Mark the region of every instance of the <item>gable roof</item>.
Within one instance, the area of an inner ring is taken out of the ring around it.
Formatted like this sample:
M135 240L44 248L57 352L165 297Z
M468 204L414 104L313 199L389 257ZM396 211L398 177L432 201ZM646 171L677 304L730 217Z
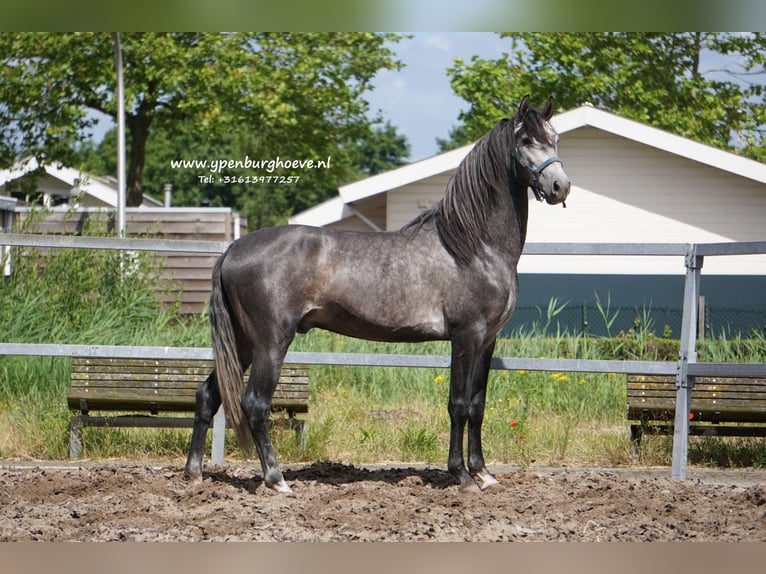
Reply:
M105 178L92 175L73 168L54 163L41 165L45 174L73 189L74 194L86 193L107 206L116 207L118 199L116 184ZM9 168L0 171L0 187L27 174L35 171L41 167L36 158L30 158L19 161ZM143 206L162 206L160 202L144 194Z
M560 134L588 126L652 147L762 183L766 183L766 164L705 144L608 112L587 104L555 116L550 120L554 128Z
M592 127L673 154L762 183L766 183L766 164L762 163L704 144L671 133L586 104L551 117L551 123L560 135L585 127ZM288 222L295 224L325 225L340 221L354 213L343 206L440 174L455 170L474 145L473 143L340 187L338 196L292 216Z
M339 195L345 203L349 203L367 198L373 195L403 186L456 168L476 144L473 143L397 168L339 187Z

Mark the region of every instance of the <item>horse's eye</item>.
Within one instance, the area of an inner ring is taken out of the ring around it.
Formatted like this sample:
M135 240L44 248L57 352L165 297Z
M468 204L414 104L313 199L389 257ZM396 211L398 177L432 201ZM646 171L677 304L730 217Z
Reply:
M525 145L529 145L531 142L531 140L528 135L527 137L526 135L522 137L522 144Z

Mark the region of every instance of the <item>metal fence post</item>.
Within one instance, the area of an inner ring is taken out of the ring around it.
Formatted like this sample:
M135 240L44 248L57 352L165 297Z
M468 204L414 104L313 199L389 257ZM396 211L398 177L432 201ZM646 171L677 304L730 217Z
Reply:
M696 346L698 311L701 270L703 262L703 257L696 254L696 245L690 245L685 258L686 273L685 282L681 338L676 378L677 393L676 398L671 477L685 481L688 450L689 424L689 415L691 407L691 395L694 384L694 377L688 375L688 364L696 362Z
M226 423L226 418L223 406L222 404L213 419L213 434L211 460L212 464L218 466L223 466Z

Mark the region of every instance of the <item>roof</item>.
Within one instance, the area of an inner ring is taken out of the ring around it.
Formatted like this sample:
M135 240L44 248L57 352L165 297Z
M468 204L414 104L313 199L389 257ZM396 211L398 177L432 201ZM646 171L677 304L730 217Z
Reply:
M766 164L711 146L699 143L689 139L594 107L586 104L575 109L556 115L550 121L556 131L561 134L587 126L602 130L676 155L762 183L766 183Z
M585 127L591 127L744 177L766 184L766 164L762 163L652 127L594 107L588 103L577 108L553 116L550 122L560 135ZM351 210L343 209L345 205L456 169L475 144L470 144L340 187L338 196L291 217L289 223L303 223L322 226L339 221L351 215Z
M469 152L475 144L474 143L430 157L426 159L384 172L344 186L339 187L339 195L346 204L363 199L379 193L391 190L456 168Z
M456 168L473 147L474 143L452 150L345 185L340 187L338 196L327 200L313 207L296 214L289 218L289 223L321 226L340 221L353 214L347 206L351 203L371 197Z
M116 207L118 199L116 185L107 178L95 176L70 167L66 167L59 164L43 164L43 169L47 175L58 180L71 187L76 194L85 193L93 197L108 206ZM18 162L9 168L0 171L0 186L4 186L8 183L40 168L38 161L34 158L28 158ZM158 206L162 204L151 197L144 195L144 205L153 205Z
M0 210L10 211L14 211L17 203L17 201L15 198L3 196L0 195Z

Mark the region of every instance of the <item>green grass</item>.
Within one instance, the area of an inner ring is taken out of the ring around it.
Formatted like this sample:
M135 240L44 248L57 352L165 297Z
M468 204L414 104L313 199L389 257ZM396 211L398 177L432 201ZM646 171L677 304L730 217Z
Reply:
M109 252L61 250L45 257L45 272L39 272L40 255L17 260L12 279L0 286L0 331L3 341L14 342L190 346L210 345L206 316L180 318L173 309L161 308L156 293L157 260L143 255L129 257ZM449 437L448 370L370 367L312 366L309 409L306 439L300 444L291 430L274 429L273 438L279 457L284 462L331 460L359 463L392 461L445 463ZM492 371L488 387L483 440L487 461L522 465L624 465L633 463L626 418L625 379L623 375L502 371ZM69 413L66 404L70 360L46 357L0 357L0 458L63 459L68 457ZM562 306L554 299L539 327L498 340L496 356L556 358L676 360L679 342L654 335L650 316L646 313L631 331L608 338L590 338L561 331L548 335ZM190 431L154 429L88 429L84 429L85 455L92 458L183 459ZM319 331L297 337L290 350L301 351L450 355L447 342L410 345L359 341ZM693 439L688 453L691 463L716 466L763 466L766 462L763 439ZM766 343L763 336L720 338L699 342L699 361L766 361ZM641 448L641 464L669 464L672 445L668 437L646 437ZM227 433L226 456L241 457L231 433ZM603 321L610 321L607 301Z
M489 381L483 435L487 460L527 465L564 463L627 464L630 458L630 445L625 419L625 377L606 374L577 374L512 371L492 371ZM449 372L441 369L330 367L313 367L309 427L329 421L338 430L324 444L324 451L313 455L357 463L376 462L388 460L438 462L446 460L449 435L449 419L447 412ZM311 334L297 344L302 351L311 348L324 351L367 352L395 352L449 354L449 344L439 343L423 346L389 345L357 341L323 333ZM498 344L505 351L523 346L526 356L552 356L549 352L556 341L541 339L537 346L527 338L502 340Z

